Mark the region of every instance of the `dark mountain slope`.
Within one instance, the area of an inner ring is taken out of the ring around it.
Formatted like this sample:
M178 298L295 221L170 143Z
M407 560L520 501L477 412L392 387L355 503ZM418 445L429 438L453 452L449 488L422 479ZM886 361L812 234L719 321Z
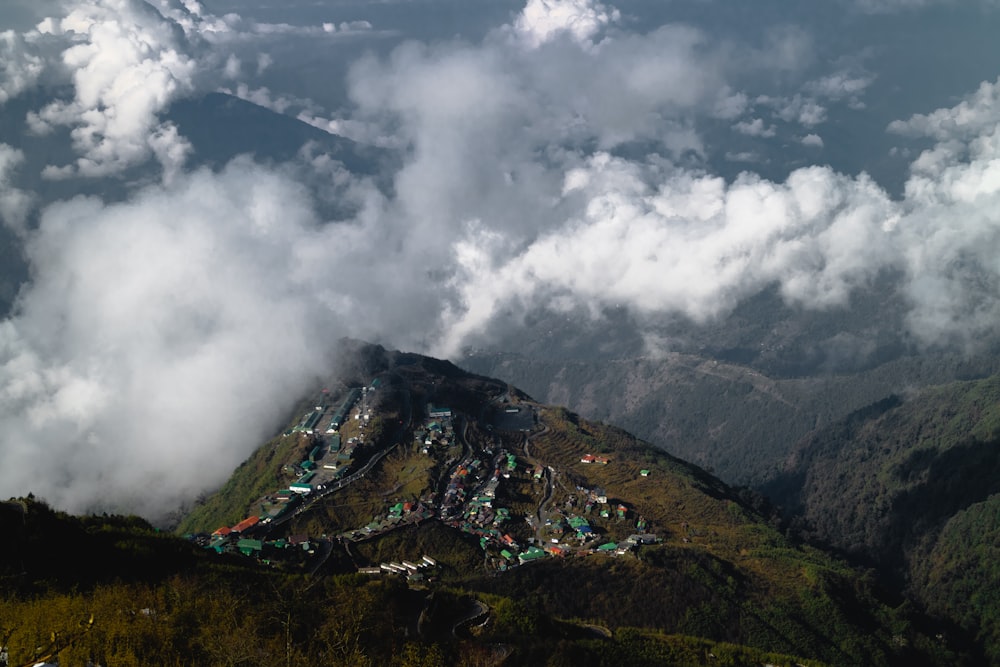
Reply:
M854 411L906 388L939 384L959 378L979 377L990 372L991 366L971 364L947 357L903 357L866 370L841 374L824 373L808 377L785 377L770 375L752 366L691 354L670 353L661 357L602 360L575 360L483 353L463 358L461 365L473 371L506 380L548 403L563 405L588 418L617 423L660 448L708 469L729 483L758 486L770 481L781 469L794 444L815 429L835 422Z
M784 474L766 488L773 499L802 521L802 529L814 537L865 560L912 589L934 612L959 620L966 628L981 635L994 659L1000 659L1000 602L990 591L995 590L995 560L1000 521L1000 375L982 380L949 384L921 392L905 399L893 398L881 401L803 440L787 462Z
M194 159L197 163L218 167L240 154L250 154L260 161L284 162L293 160L302 146L312 141L320 151L341 162L351 173L373 175L378 171L379 161L385 157L385 151L360 145L348 139L333 135L293 118L233 96L221 93L211 93L198 98L181 100L173 104L166 115L166 119L176 123L181 134L191 142L195 151Z

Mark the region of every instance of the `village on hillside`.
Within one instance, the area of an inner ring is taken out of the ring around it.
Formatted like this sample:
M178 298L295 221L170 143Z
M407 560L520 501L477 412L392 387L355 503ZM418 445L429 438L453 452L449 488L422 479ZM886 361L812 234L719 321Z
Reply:
M306 441L307 456L280 463L288 484L261 497L254 505L259 511L230 526L220 526L210 534L189 535L189 539L217 553L237 553L274 565L299 567L315 573L337 544L345 546L374 539L401 528L435 520L476 539L484 554L484 567L500 572L546 558L600 554L621 556L639 547L660 541L645 519L624 500L611 498L603 489L569 484L562 471L531 456L530 441L539 431L535 404L503 396L476 418L448 407L429 404L419 407L419 420L405 419L394 438L380 445L366 441L367 428L377 417L379 377L366 386L350 388L335 400L324 389L313 408L281 436ZM428 458L442 472L435 488L418 497L401 497L387 502L368 522L329 535L288 534L293 519L365 477L390 452L401 448L408 456ZM356 572L373 575L401 575L415 583L433 576L439 562L426 553L418 560L403 559L356 565ZM578 466L614 466L609 456L587 453L580 458ZM540 499L526 505L524 498ZM474 430L480 437L467 437Z

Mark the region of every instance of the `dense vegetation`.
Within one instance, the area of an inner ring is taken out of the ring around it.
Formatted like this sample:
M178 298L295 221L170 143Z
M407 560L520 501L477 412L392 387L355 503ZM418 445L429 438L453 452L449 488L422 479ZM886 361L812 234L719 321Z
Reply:
M936 615L954 620L983 643L993 663L1000 659L1000 602L991 592L995 586L997 543L1000 528L1000 375L981 380L956 383L929 389L905 399L894 397L876 403L802 441L784 473L768 490L795 518L800 531L863 559L900 585L904 585Z

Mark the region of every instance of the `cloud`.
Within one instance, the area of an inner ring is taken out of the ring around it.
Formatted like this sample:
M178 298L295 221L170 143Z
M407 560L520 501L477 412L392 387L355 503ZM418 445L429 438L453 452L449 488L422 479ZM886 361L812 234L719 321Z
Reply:
M536 48L562 35L567 35L579 44L584 45L591 44L594 37L607 26L620 20L620 13L616 8L607 6L595 0L529 0L513 24L514 32L530 46Z
M896 120L888 125L888 131L902 136L931 138L939 142L968 141L997 126L1000 121L1000 79L993 82L982 82L976 91L958 104L952 107L938 109L928 114L916 114L906 120Z
M172 187L142 190L130 203L107 205L93 199L77 199L47 208L25 248L34 279L22 292L16 314L0 325L0 430L4 435L0 487L7 493L39 492L59 506L79 510L97 507L128 509L160 517L202 489L218 484L257 442L276 427L294 398L324 364L328 342L336 338L337 324L316 299L322 292L303 257L320 236L306 195L290 179L239 161L220 173L199 172L179 178Z
M750 136L766 138L774 137L777 129L773 126L766 126L763 120L759 118L755 118L750 121L742 121L734 125L733 129L738 132L745 135Z
M811 133L802 137L800 141L802 145L810 147L819 148L824 148L824 141L820 136L816 134Z
M35 84L44 70L44 61L42 57L32 52L22 36L11 30L0 32L0 106L21 93Z
M94 177L115 174L154 155L158 158L169 176L177 171L189 147L169 123L162 123L157 117L172 101L194 90L197 65L182 32L149 5L139 0L96 0L78 5L63 18L46 20L40 27L42 33L65 39L71 44L61 54L62 63L70 75L74 92L74 99L55 101L29 116L29 124L36 133L45 133L55 126L71 126L74 147L81 157L72 165L58 166L58 173Z
M442 346L451 353L468 336L481 330L510 301L523 303L576 304L598 313L602 304L627 304L641 312L674 312L703 323L728 312L741 300L776 283L788 302L814 308L844 306L852 290L868 284L897 257L883 225L899 215L898 207L867 177L853 179L816 166L796 171L781 185L746 173L730 185L721 178L678 170L665 174L654 165L641 165L598 153L582 167L567 174L563 198L576 201L579 213L514 255L498 261L497 250L503 240L497 231L470 233L455 250L463 271L455 281L462 295L462 307L448 313L450 336Z
M18 234L24 234L28 214L34 202L31 194L14 186L14 174L24 160L24 153L5 144L0 143L0 221Z
M798 94L785 98L758 98L758 102L773 106L778 117L786 122L794 122L808 128L814 127L826 121L827 117L827 109L819 101L812 97Z
M567 173L560 199L550 206L566 216L525 245L502 229L481 224L471 227L456 246L456 259L461 269L453 284L462 296L446 313L448 336L439 351L454 353L464 341L483 332L500 314L545 304L550 309L600 312L609 305L626 305L642 314L678 313L696 322L709 322L730 312L742 299L775 285L789 305L822 309L847 307L851 294L870 285L883 273L903 276L898 293L909 303L908 332L917 343L973 348L981 341L994 339L1000 310L1000 166L1000 121L995 120L994 84L986 84L964 102L896 125L936 136L941 141L914 160L903 200L894 200L865 174L850 178L822 166L797 169L781 184L745 172L733 182L657 160L641 162L599 153ZM820 137L808 134L803 143L822 146Z
M874 76L864 73L854 73L847 71L840 71L820 78L807 84L806 89L818 96L832 100L839 100L847 98L856 98L866 90L875 80Z

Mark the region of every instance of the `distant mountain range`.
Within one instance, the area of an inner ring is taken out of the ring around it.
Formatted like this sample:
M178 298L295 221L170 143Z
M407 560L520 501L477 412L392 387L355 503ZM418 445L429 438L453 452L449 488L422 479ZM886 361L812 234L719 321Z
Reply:
M814 430L839 421L854 411L891 395L962 378L981 377L997 370L997 361L964 359L955 355L903 356L872 368L851 372L818 372L802 376L769 375L756 366L719 360L710 355L667 353L660 356L617 359L556 359L524 354L482 352L464 357L459 363L471 371L504 379L546 402L564 405L588 418L621 425L660 448L706 468L730 483L760 487L779 475L798 441Z

